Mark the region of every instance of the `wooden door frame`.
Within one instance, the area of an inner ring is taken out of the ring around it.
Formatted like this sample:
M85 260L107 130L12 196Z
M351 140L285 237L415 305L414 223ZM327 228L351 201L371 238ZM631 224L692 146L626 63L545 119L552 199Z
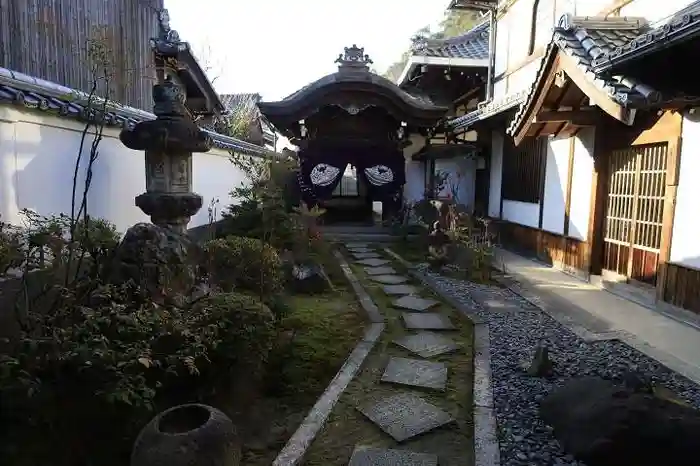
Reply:
M589 250L589 274L600 275L602 271L604 238L605 212L608 198L609 170L609 157L613 150L648 144L667 143L666 191L664 204L662 234L657 271L656 292L657 301L663 296L666 284L666 265L670 257L673 222L675 214L676 194L679 175L683 117L679 112L666 111L655 114L638 115L634 126L626 127L612 122L606 129L604 138L596 131L594 150L594 169L593 173L588 234Z

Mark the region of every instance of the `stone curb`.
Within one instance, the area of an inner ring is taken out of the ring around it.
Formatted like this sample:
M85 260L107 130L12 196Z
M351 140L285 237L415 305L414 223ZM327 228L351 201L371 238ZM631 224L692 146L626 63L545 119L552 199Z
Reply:
M414 266L389 248L384 248L385 252L403 265L411 275L446 301L453 307L472 321L474 325L474 364L473 401L475 466L500 466L500 448L497 433L497 421L494 410L490 352L490 340L488 324L484 320L473 314L472 310L456 299L440 289L434 279L416 270Z
M322 428L337 402L357 373L383 332L385 327L381 313L353 273L347 263L339 252L334 251L334 255L339 261L344 274L354 290L361 305L372 323L365 332L361 341L357 344L335 376L294 433L280 452L272 464L274 466L293 466L301 464L306 451Z
M359 280L352 271L348 263L340 252L336 250L333 253L340 264L343 273L355 292L361 305L367 314L371 323L384 323L384 318L376 305L370 296L361 284Z
M591 342L610 340L617 340L627 345L700 386L700 370L667 352L654 347L635 335L623 330L604 332L592 332L578 323L572 318L561 313L555 312L549 304L547 299L542 298L541 294L535 291L527 278L518 273L505 270L500 266L495 266L496 269L515 278L516 284L501 278L496 278L497 282L501 284L533 305L571 331L584 341Z

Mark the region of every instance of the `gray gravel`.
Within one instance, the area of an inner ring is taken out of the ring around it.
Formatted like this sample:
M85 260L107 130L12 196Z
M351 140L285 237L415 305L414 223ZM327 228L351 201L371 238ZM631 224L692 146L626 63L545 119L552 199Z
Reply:
M551 390L572 378L591 375L616 380L630 370L645 375L649 380L667 387L700 409L700 387L625 344L619 341L585 342L518 295L507 289L489 287L437 275L422 268L423 272L429 274L443 290L473 309L475 314L489 323L494 400L501 453L501 465L506 466L561 465L583 465L564 452L554 438L550 429L538 416L538 404ZM555 364L555 376L549 379L532 378L525 375L519 364L530 359L533 349L540 339L550 348L550 355ZM485 294L517 305L517 311L498 312L486 310L475 298L483 300Z

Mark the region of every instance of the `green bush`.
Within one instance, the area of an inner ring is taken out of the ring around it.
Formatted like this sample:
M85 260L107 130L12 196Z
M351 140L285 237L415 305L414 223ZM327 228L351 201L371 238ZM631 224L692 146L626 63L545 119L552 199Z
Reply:
M229 237L208 241L204 246L207 258L209 272L214 282L226 290L241 289L268 296L275 294L284 287L284 276L282 262L277 250L257 239L244 237L229 236Z
M262 377L262 368L274 339L274 319L269 309L254 297L233 293L216 294L200 299L190 308L167 308L151 303L133 303L123 298L131 295L123 287L100 286L91 293L87 302L66 300L50 315L32 316L32 332L25 332L18 343L9 353L0 355L0 430L7 433L0 440L0 455L11 465L47 464L66 465L84 464L127 465L131 445L139 429L157 411L179 403L203 399L215 392L227 392L233 373Z

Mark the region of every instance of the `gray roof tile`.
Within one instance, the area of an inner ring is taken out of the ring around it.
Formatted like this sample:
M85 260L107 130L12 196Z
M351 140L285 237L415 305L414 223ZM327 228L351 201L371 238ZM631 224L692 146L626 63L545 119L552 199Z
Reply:
M573 17L565 14L560 20L558 26L554 28L553 37L540 64L535 80L527 90L527 95L507 130L508 134L514 134L522 126L525 114L536 95L540 81L547 76L552 56L560 51L575 59L577 65L590 80L595 85L608 94L611 99L626 107L634 107L638 105L649 105L660 100L660 93L644 85L629 77L621 76L608 77L596 74L592 67L592 60L633 39L649 27L643 18L615 18Z
M487 59L489 51L489 22L485 21L463 34L453 38L438 40L429 40L417 45L414 49L413 54L420 56L475 59Z
M95 98L90 105L91 97L87 93L0 67L0 104L14 104L30 109L51 113L56 116L84 120L94 117L96 110L101 110L104 100ZM155 119L155 115L145 111L122 105L116 102L107 102L105 120L106 126L127 128L132 127L138 122ZM271 152L262 147L203 128L213 140L213 145L219 148L252 155L267 155Z
M673 42L685 40L691 35L696 36L700 33L700 2L696 1L673 16L670 20L655 28L641 31L641 33L595 57L592 64L597 73L606 71L620 62L669 46Z

